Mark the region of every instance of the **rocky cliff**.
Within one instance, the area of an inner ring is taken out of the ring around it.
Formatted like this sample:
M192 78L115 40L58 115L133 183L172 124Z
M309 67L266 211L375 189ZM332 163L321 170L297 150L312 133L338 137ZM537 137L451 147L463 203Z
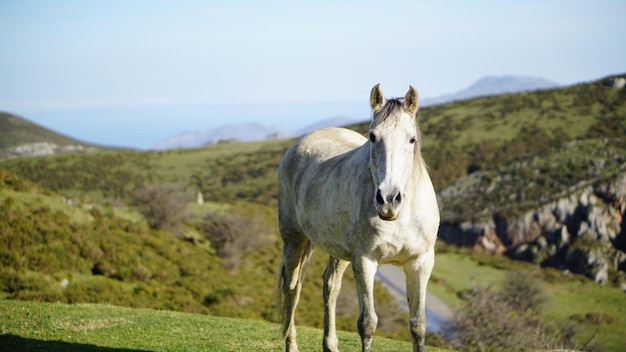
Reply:
M519 161L495 174L486 172L471 174L440 192L440 202L442 209L442 225L438 236L446 242L505 254L513 258L530 261L543 266L552 266L564 271L583 273L599 283L614 283L626 290L626 153L623 141L613 140L573 143L540 159ZM480 207L470 209L459 206L470 198Z

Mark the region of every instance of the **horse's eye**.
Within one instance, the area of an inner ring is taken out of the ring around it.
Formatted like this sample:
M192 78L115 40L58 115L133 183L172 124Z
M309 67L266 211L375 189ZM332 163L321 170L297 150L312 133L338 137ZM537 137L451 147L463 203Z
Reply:
M416 141L416 137L412 137L409 142L410 144L414 144Z
M373 143L377 142L376 141L376 135L372 132L370 132L368 136L370 141Z

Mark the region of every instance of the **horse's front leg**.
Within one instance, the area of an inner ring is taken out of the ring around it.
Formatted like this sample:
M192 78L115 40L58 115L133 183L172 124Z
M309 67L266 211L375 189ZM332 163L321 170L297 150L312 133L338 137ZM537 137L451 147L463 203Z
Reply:
M425 351L426 317L425 312L426 304L425 300L428 280L429 280L434 264L434 250L432 249L416 260L408 263L404 266L406 277L406 287L407 299L409 307L409 326L412 337L413 347L414 352L421 351Z
M329 262L324 273L324 285L323 289L324 307L324 334L323 347L324 351L338 352L338 340L336 334L335 316L336 314L336 301L341 288L342 278L349 262L329 256Z
M370 258L363 256L355 256L352 263L354 275L358 296L360 311L357 327L361 338L363 352L371 352L371 347L372 339L376 329L378 320L375 310L373 293L374 279L378 267L378 263Z

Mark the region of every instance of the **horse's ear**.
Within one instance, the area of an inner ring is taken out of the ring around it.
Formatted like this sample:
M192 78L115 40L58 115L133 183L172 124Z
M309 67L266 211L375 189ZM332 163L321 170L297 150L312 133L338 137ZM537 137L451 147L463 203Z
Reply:
M417 90L412 86L409 86L409 90L406 95L404 99L404 108L409 114L414 115L416 114L419 108L419 98Z
M376 111L383 107L385 103L385 99L383 94L380 88L380 84L376 84L372 89L371 91L370 98L370 106L372 110L372 111Z

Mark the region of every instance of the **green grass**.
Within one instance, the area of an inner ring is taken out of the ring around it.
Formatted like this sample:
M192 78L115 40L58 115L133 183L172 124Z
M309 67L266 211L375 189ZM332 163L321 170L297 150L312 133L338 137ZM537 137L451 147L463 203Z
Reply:
M615 287L596 285L590 285L585 279L556 282L546 287L551 298L551 303L545 313L548 321L563 321L567 318L573 318L581 323L585 329L577 335L577 341L581 342L593 336L597 332L595 339L602 344L607 351L621 351L626 350L626 342L624 338L626 323L626 293Z
M284 349L279 325L257 320L235 319L177 312L126 308L108 305L86 304L69 305L65 304L16 301L2 300L0 304L0 345L3 350L80 351L276 351ZM321 350L322 329L298 327L298 342L301 351ZM373 349L377 351L411 351L411 343L404 341L396 341L377 336L373 340ZM338 333L340 348L345 351L355 351L361 348L359 334L340 331ZM444 351L436 348L428 348L432 351Z
M506 273L491 266L480 265L475 259L467 255L448 253L438 253L436 256L435 266L431 278L428 285L428 289L447 303L456 309L460 309L464 304L463 300L459 297L459 293L469 289L473 286L480 284L495 284L504 278Z

